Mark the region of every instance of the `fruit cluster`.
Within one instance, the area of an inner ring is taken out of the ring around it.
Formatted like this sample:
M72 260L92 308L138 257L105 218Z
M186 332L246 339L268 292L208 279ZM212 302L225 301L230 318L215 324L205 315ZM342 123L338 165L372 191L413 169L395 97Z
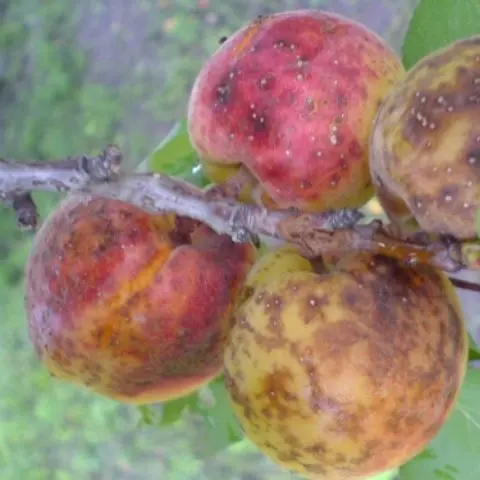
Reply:
M280 246L261 256L255 245L236 243L199 222L170 212L154 216L120 201L74 194L63 200L38 232L26 269L26 304L30 336L39 357L54 376L83 385L117 401L141 404L163 401L188 394L223 372L232 408L247 437L281 466L310 478L337 479L363 478L403 464L423 449L448 418L464 377L468 353L467 331L460 304L446 274L428 266L411 266L383 254L353 253L342 258L306 259L291 245ZM475 215L480 206L480 36L462 40L429 55L406 73L396 53L378 36L353 20L319 10L298 10L258 18L231 35L204 65L193 87L188 108L189 136L211 181L224 186L241 180L241 200L271 208L318 212L346 207L361 207L376 194L393 226L403 234L449 235L465 241L476 239Z

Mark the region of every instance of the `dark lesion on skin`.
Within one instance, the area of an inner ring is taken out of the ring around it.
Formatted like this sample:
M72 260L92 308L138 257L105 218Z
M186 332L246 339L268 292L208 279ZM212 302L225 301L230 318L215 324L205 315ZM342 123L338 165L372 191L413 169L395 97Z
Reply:
M244 308L242 308L237 310L235 314L235 329L234 334L239 336L243 330L247 331L250 333L254 333L255 331L252 325L248 320L247 313ZM236 349L232 345L231 350L234 353Z
M225 385L233 402L240 408L243 410L243 414L249 425L250 426L255 429L260 430L260 418L256 411L252 406L248 397L242 393L240 388L234 375L230 372L228 368L225 368L224 373L224 377Z
M237 305L240 306L244 304L250 300L254 295L256 290L253 286L247 285L245 286L244 286L239 296L238 300Z
M480 181L480 128L474 133L473 145L469 145L466 152L465 159L470 171L477 180L475 181ZM476 208L480 208L480 198L479 203Z
M191 235L195 230L195 229L201 225L201 223L189 218L176 215L175 218L175 228L171 231L167 232L169 238L174 244L179 245L191 244Z
M314 474L327 475L328 471L328 468L322 464L318 463L312 464L313 463L302 462L302 466L304 467L307 472Z
M254 112L249 115L251 126L252 132L255 136L255 134L264 133L268 132L268 128L269 118L267 117L266 112Z
M257 84L260 90L270 90L274 88L275 86L275 77L272 73L268 73L264 75L263 75L257 80Z
M307 292L307 295L304 297L303 302L301 317L304 323L308 325L309 324L316 320L322 322L326 321L325 320L324 308L328 306L330 300L328 294L324 293L320 294L316 292Z
M441 131L445 129L459 112L476 111L480 103L480 80L477 85L476 78L480 79L480 69L473 68L471 64L457 66L455 75L442 83L434 90L428 88L427 79L420 82L417 89L411 91L406 110L408 117L403 132L404 138L414 145L423 147L425 138L439 138ZM429 61L437 62L443 67L444 58L452 53L448 53ZM392 104L392 109L396 109L398 104ZM418 73L424 70L425 66L418 69ZM407 85L402 92L407 93ZM429 148L429 143L424 144Z
M298 401L297 395L291 391L287 386L293 382L293 373L286 367L282 367L272 371L265 376L262 382L262 388L256 396L257 400L264 402L268 405L268 409L276 413L278 418L284 420L289 417L297 414L295 407Z
M234 81L236 74L235 68L228 72L227 72L214 89L214 93L213 97L214 103L219 107L223 107L229 104L233 94Z

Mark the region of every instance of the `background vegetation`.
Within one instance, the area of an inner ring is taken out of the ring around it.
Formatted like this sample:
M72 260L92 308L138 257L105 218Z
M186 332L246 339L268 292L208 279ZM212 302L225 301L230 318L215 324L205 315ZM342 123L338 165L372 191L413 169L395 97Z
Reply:
M220 36L228 35L257 14L293 8L319 7L343 13L362 22L384 36L399 52L410 16L418 0L280 0L265 2L257 0L89 0L78 2L72 0L0 0L0 156L40 161L83 152L96 152L109 143L117 143L126 153L130 168L135 168L183 116L190 87L203 61L216 50ZM31 246L32 234L17 230L12 213L2 208L0 214L0 441L0 480L154 479L179 480L248 480L291 479L295 477L281 472L246 441L231 442L241 439L228 411L222 411L222 385L214 383L194 398L160 408L139 410L123 406L74 387L51 380L34 355L27 336L23 306L23 267ZM37 195L43 217L55 206L58 195ZM442 467L439 478L449 479L450 472ZM190 407L190 414L183 415L185 407Z

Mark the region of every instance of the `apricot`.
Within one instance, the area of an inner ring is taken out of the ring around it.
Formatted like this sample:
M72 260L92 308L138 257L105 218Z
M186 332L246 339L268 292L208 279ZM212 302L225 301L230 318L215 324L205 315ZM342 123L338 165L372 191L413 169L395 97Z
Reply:
M400 59L382 39L361 24L335 14L317 10L298 10L282 12L258 18L234 32L204 64L193 85L188 106L188 127L190 138L210 179L217 183L224 183L243 167L251 173L255 184L249 200L274 208L298 208L304 211L320 211L335 208L362 206L372 195L368 164L368 142L372 122L379 103L404 72Z
M371 149L370 166L373 183L380 202L391 220L408 231L416 231L420 229L432 234L453 236L460 239L476 238L475 214L480 208L480 35L457 41L424 57L407 73L387 95L378 111L371 137Z
M120 201L101 198L72 195L62 202L47 219L37 234L26 267L25 299L30 336L38 356L51 374L66 381L85 386L99 394L121 402L136 404L159 402L188 394L220 373L223 367L223 353L232 318L233 306L256 255L255 249L249 244L235 244L229 237L218 235L204 225L190 219L168 213L154 216Z
M420 452L436 434L449 416L464 378L468 356L468 337L463 315L452 285L443 273L424 265L407 268L395 259L366 253L353 254L327 267L319 262L310 262L287 246L270 252L260 259L248 276L225 353L225 382L233 410L247 437L280 466L305 477L326 480L361 479L398 467ZM293 265L296 254L297 268Z

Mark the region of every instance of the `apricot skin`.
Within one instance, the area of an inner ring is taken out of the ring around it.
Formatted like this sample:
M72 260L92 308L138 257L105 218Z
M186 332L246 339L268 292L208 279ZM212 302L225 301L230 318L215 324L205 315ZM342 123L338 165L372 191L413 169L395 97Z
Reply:
M258 182L251 199L269 207L298 208L304 211L320 211L334 208L362 206L372 195L368 169L368 140L372 123L378 104L404 71L400 60L384 41L364 26L338 15L317 10L298 10L284 12L262 17L237 30L205 63L193 86L188 105L188 125L190 137L211 180L217 183L223 183L240 168L246 168Z
M460 40L432 53L418 62L389 93L379 109L372 132L370 166L373 183L379 199L390 218L408 232L420 229L432 234L447 234L462 239L476 238L476 213L480 208L480 35L466 39Z
M280 268L282 248L261 257L248 278L225 355L225 381L234 412L247 437L280 466L309 478L327 480L363 479L397 467L419 453L436 434L450 414L464 377L468 355L468 337L458 300L451 284L443 273L423 266L406 268L393 259L377 255L359 254L343 259L328 272L319 272L298 254L298 270L293 269L293 252L288 248L283 273Z
M191 220L168 214L153 216L127 204L114 200L71 196L58 206L38 232L26 268L26 307L29 325L29 334L38 355L51 374L61 379L86 386L100 394L124 403L141 404L163 401L188 394L221 372L225 342L231 325L233 303L255 258L255 251L251 245L234 244L229 237L217 235L205 226Z

